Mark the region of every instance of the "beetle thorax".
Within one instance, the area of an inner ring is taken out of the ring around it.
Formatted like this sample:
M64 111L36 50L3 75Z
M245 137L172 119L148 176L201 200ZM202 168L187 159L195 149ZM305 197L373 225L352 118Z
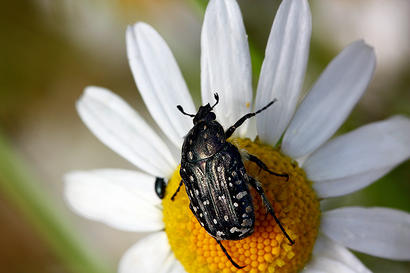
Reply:
M223 147L226 142L223 128L217 121L213 120L208 122L203 121L196 124L188 133L184 141L182 149L182 159L191 162L195 162L206 159L213 156L216 153Z

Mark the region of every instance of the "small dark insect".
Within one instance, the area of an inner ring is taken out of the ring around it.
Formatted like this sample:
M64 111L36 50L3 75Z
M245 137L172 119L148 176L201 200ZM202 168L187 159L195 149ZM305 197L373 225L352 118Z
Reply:
M156 177L155 184L155 191L157 195L160 199L163 199L165 195L166 186L166 182L165 182L164 178Z
M216 120L216 116L212 109L219 103L219 96L215 92L216 103L211 107L209 103L200 107L196 114L187 114L179 104L177 108L185 115L192 117L194 126L186 136L182 148L180 175L182 179L176 191L171 198L173 201L183 183L184 183L190 202L189 206L198 221L217 242L231 263L237 268L243 268L233 261L222 244L220 240L241 240L253 234L255 219L254 208L248 185L252 186L261 197L266 209L273 217L290 243L294 244L276 216L272 206L268 200L260 183L247 174L242 160L249 160L255 163L263 170L273 175L288 178L288 174L280 174L270 171L264 163L255 156L238 150L236 146L226 141L234 132L240 126L248 119L263 111L273 104L276 100L272 101L261 109L253 113L248 113L241 118L232 126L225 131L221 125Z

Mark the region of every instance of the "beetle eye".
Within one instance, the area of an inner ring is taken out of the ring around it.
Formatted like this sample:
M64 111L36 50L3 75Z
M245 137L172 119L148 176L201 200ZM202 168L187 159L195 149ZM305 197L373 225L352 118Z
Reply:
M211 112L209 114L209 120L215 120L216 118L216 117L215 113Z

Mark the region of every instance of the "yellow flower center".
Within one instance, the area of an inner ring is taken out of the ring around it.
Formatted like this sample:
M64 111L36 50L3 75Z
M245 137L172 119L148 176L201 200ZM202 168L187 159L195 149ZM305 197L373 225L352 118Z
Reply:
M230 140L239 148L243 149L256 156L266 164L269 169L277 173L285 173L289 175L289 180L272 175L262 170L254 162L244 162L248 174L260 182L280 221L291 238L296 242L291 246L271 215L267 215L266 210L259 195L250 186L255 214L255 225L253 234L245 239L235 241L231 240L221 241L227 251L235 262L245 268L241 269L235 268L225 255L214 238L209 235L201 225L190 210L188 197L183 186L173 202L169 199L176 190L181 179L178 167L168 183L165 197L162 202L165 227L169 242L176 257L188 273L231 272L253 272L285 273L297 272L302 269L309 259L317 236L320 218L319 202L303 170L291 159L270 146L265 145L246 139L237 139Z

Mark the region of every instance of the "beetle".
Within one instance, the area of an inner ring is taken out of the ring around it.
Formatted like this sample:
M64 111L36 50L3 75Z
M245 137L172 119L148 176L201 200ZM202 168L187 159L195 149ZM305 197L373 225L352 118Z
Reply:
M245 121L270 107L277 99L270 102L258 111L246 114L225 131L220 123L216 119L213 109L219 102L219 97L216 92L214 96L216 101L214 105L207 104L200 107L196 114L189 114L184 111L181 105L176 106L182 114L192 117L194 126L185 137L182 148L180 174L181 180L177 189L170 199L174 200L183 183L190 201L189 207L200 224L217 242L231 263L238 269L243 268L234 262L222 244L220 240L240 240L249 236L254 232L255 216L253 203L248 185L254 188L260 196L269 214L271 214L290 243L295 244L287 233L274 212L272 205L268 200L260 183L246 172L243 160L248 160L257 164L261 169L275 176L289 178L288 174L278 174L268 169L265 163L255 156L244 151L240 152L236 146L227 141L238 127L242 125Z
M165 179L160 177L156 177L156 178L154 186L155 191L157 195L160 199L163 199L165 195L166 188L166 184Z

